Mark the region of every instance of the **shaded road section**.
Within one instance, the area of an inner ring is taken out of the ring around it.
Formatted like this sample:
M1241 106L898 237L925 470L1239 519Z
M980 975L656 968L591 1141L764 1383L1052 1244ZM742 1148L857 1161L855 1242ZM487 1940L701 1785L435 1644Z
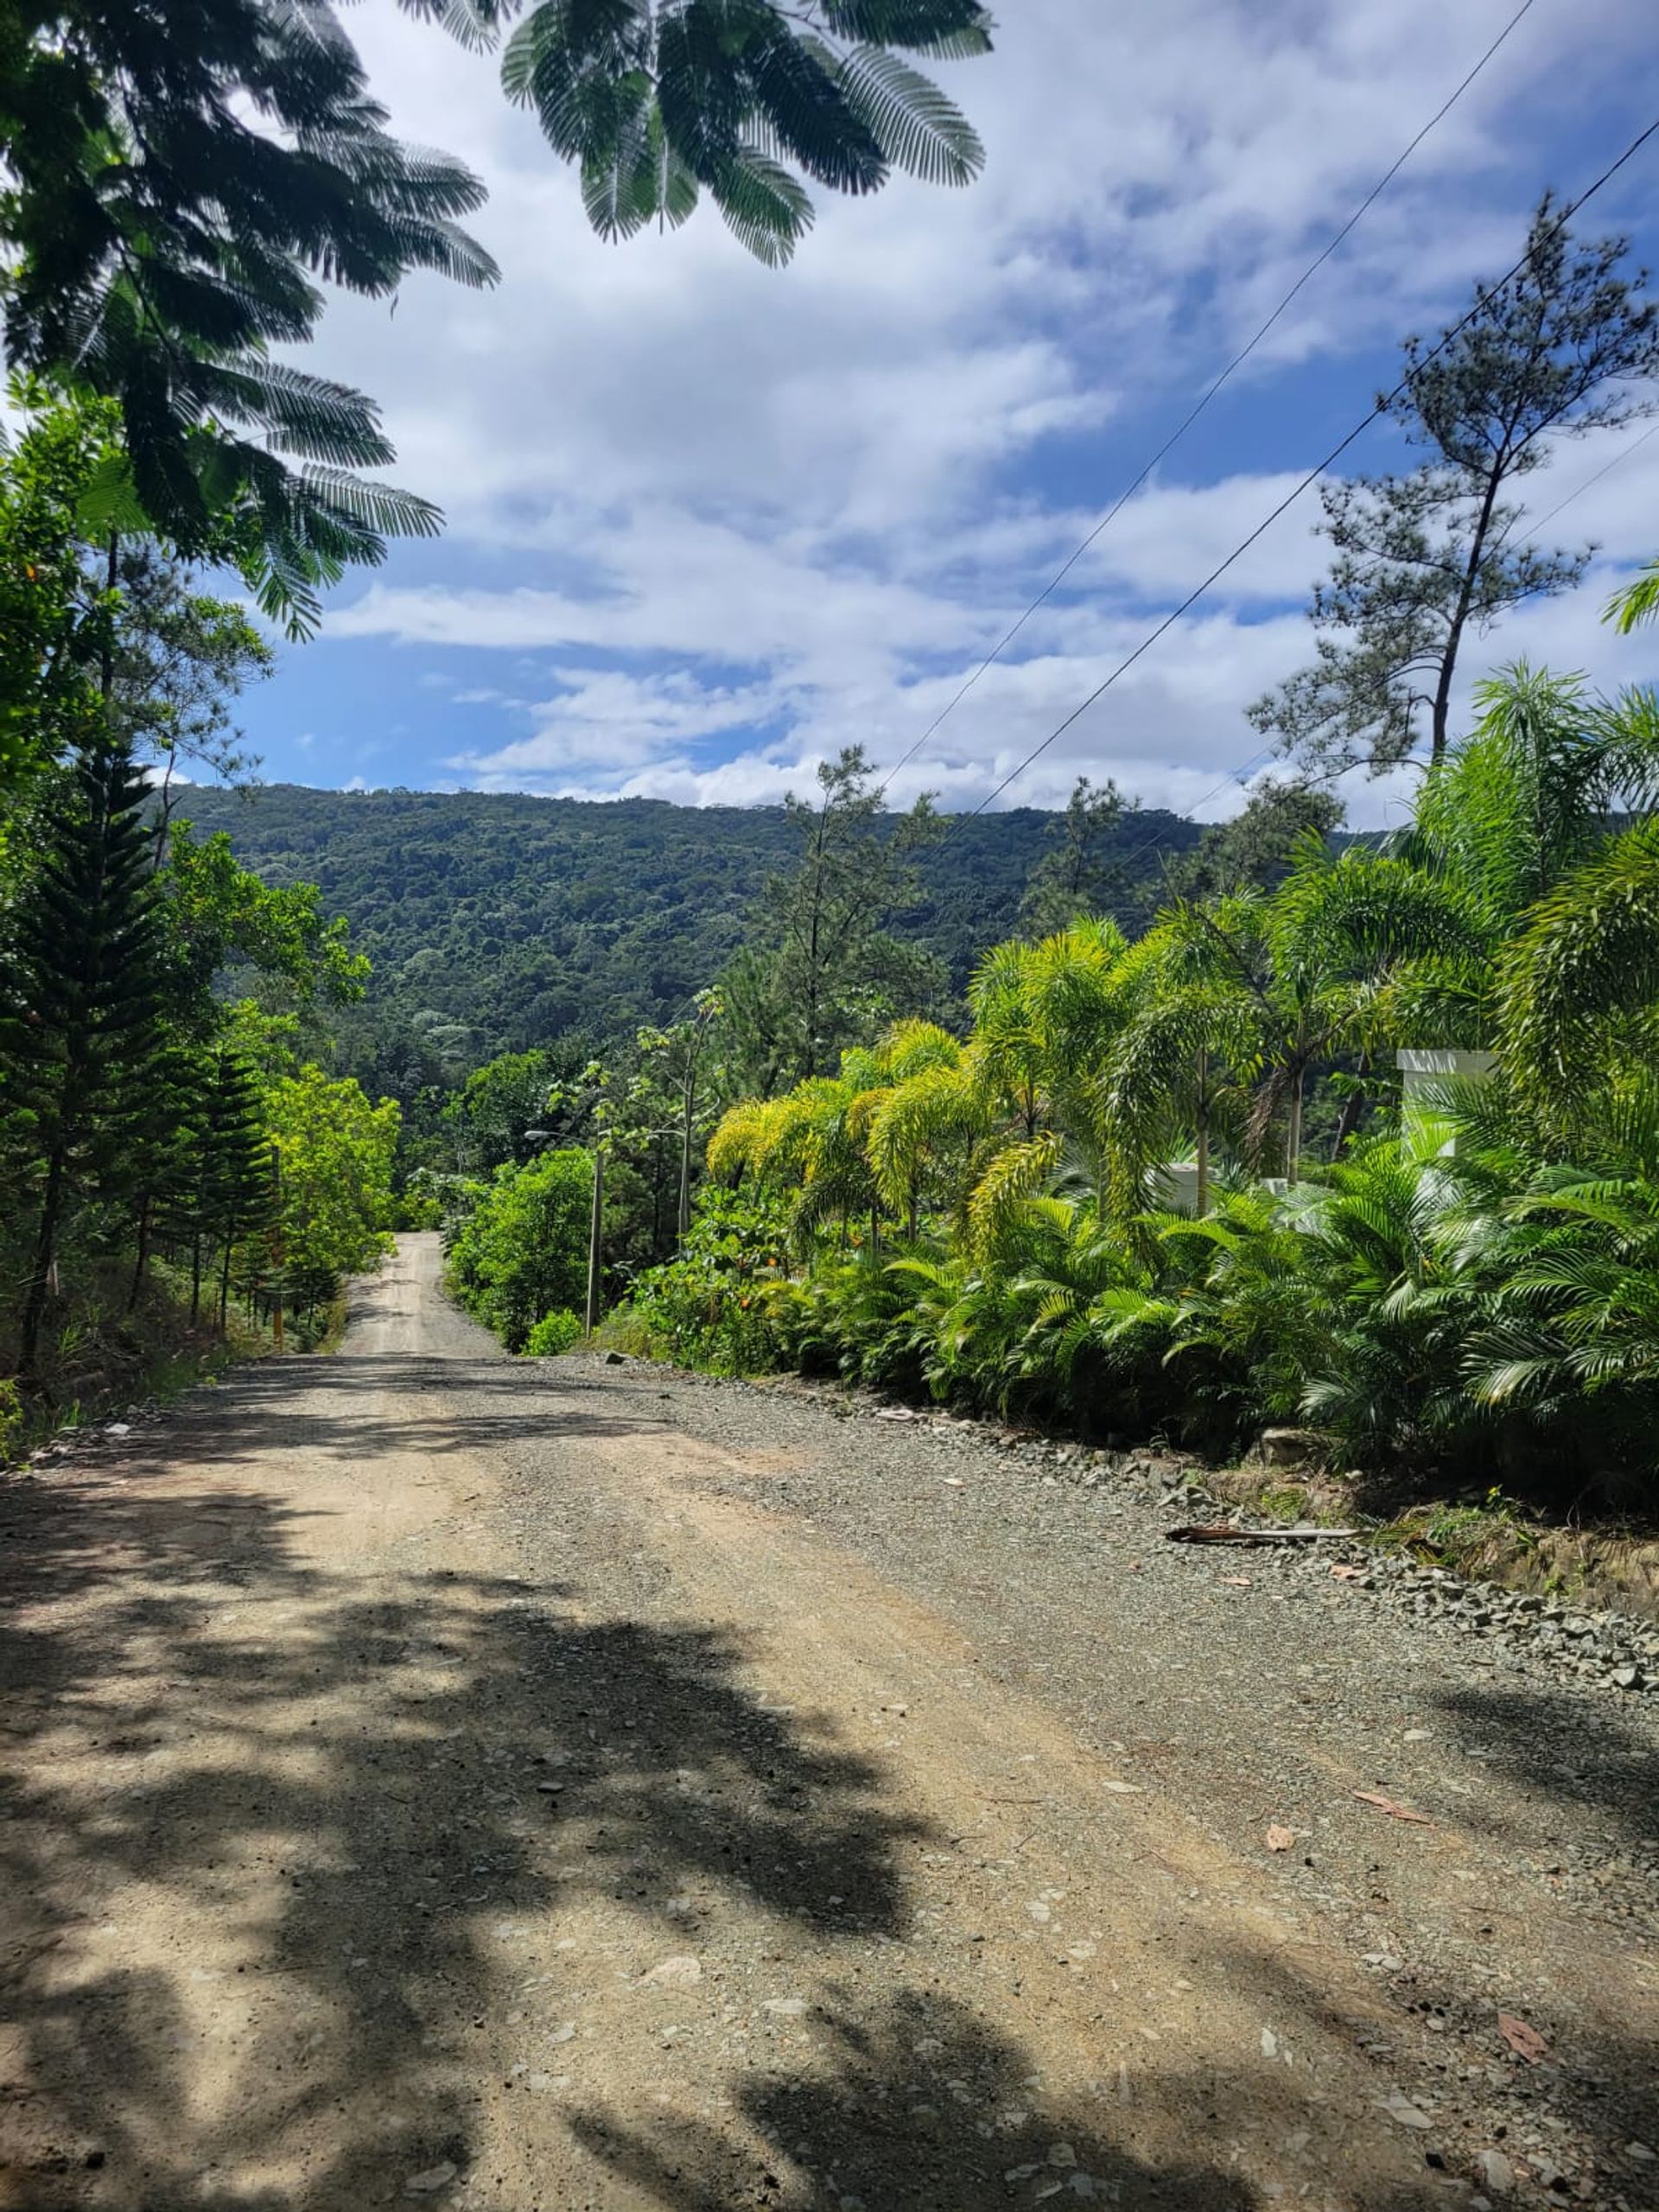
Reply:
M509 1360L442 1297L435 1239L413 1236L362 1294L338 1357L265 1363L131 1435L13 1484L3 1498L4 2016L0 2021L0 2205L148 2212L343 2212L371 2204L714 2212L747 2206L927 2212L1075 2202L1222 2209L1294 2202L1375 2212L1468 2199L1482 2075L1505 2082L1522 2062L1411 2019L1361 1952L1360 1919L1415 1851L1426 1913L1455 1891L1471 1838L1421 1829L1310 1890L1111 1733L1135 1688L1160 1695L1155 1652L1115 1649L1084 1711L1034 1605L997 1597L998 1549L938 1518L938 1554L831 1525L836 1491L802 1501L847 1450L839 1425L813 1408L738 1406L650 1370ZM1578 2160L1554 2201L1643 2202L1624 2143L1643 2122L1622 2088L1651 2055L1652 1963L1642 1943L1594 1937L1604 2007L1580 2037L1612 2100L1592 2176L1577 2117L1562 2123ZM1257 1826L1275 1811L1249 1761L1224 1757L1215 1788ZM1074 1569L1064 1615L1109 1637L1110 1592ZM1529 1967L1547 1981L1568 1971L1542 1935ZM938 1484L931 1467L893 1467L893 1484Z

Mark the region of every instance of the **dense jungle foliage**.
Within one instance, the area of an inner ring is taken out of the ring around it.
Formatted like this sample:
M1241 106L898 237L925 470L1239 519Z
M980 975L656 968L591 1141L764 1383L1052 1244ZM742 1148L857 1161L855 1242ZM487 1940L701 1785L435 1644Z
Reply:
M1170 900L1137 936L1098 916L994 946L975 969L963 1029L916 1018L875 1023L818 1072L728 1107L707 1146L708 1179L682 1252L639 1279L614 1325L619 1340L724 1372L793 1367L1025 1419L1236 1452L1267 1423L1311 1423L1341 1466L1652 1500L1659 1409L1659 701L1642 691L1609 700L1521 666L1484 686L1478 726L1428 771L1411 825L1381 847L1302 830L1279 878ZM1402 1093L1400 1053L1441 1054L1421 1075Z
M497 1053L530 1050L573 1032L600 1044L665 1019L732 957L769 877L792 859L798 840L784 807L690 809L645 799L600 804L522 796L386 791L346 793L277 785L191 791L188 809L201 830L226 833L239 861L269 883L313 882L373 963L363 1002L339 1027L344 1068L410 1107L420 1086L449 1084ZM916 903L902 918L902 933L938 957L959 993L982 945L1013 926L1052 817L1021 808L963 824L950 840L918 853ZM1191 851L1200 836L1195 825L1160 810L1124 810L1103 830L1099 858L1122 867L1112 906L1127 922L1147 911L1166 858Z
M23 430L0 456L0 569L7 591L0 790L0 1449L33 1419L143 1390L160 1376L291 1316L301 1344L315 1338L346 1276L374 1263L388 1241L400 1111L308 1059L301 1038L361 995L366 965L309 884L269 885L238 865L222 835L198 835L176 807L181 766L236 772L229 714L238 690L266 671L270 652L238 607L202 593L191 569L155 537L91 526L100 485L121 458L118 411L106 402L65 402L17 385Z

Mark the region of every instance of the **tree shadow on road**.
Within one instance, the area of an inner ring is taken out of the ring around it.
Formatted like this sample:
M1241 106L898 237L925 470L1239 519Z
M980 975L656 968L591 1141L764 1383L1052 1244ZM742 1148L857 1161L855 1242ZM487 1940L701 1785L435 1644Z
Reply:
M907 1913L894 1852L922 1832L885 1793L881 1770L811 1719L766 1707L741 1681L742 1649L709 1628L575 1618L567 1586L438 1573L364 1582L334 1577L296 1554L296 1512L276 1496L180 1482L159 1497L94 1470L12 1486L0 1508L0 1687L9 1727L0 1765L0 1859L11 1897L30 1901L11 1929L0 2088L14 2159L0 2202L126 2207L351 2208L395 2195L404 2176L449 2162L465 2177L474 2150L478 2077L505 1986L530 1958L545 1966L562 1922L597 1894L684 1933L712 1895L740 1890L747 1905L834 1936L901 1933ZM505 1963L497 1940L503 1915L528 1929L524 1955ZM308 2120L326 2156L296 2163Z
M1109 2081L1083 2102L1032 2088L1039 2061L956 1999L914 1986L903 1854L937 1838L910 1814L880 1761L849 1746L822 1716L771 1707L747 1687L752 1654L708 1624L588 1616L572 1584L435 1572L353 1580L303 1554L304 1512L277 1495L178 1474L159 1487L96 1466L15 1484L0 1497L1 1871L12 1899L0 2051L0 2201L48 2212L334 2212L402 2201L408 2177L453 2167L454 2195L508 2212L551 2212L556 2195L503 2196L483 2167L482 2094L515 2003L576 2012L594 1974L630 1985L667 1953L696 1948L702 1919L734 1904L813 1939L830 1994L809 2022L810 2060L738 2075L728 2108L668 2120L644 2091L634 2110L521 2099L526 2139L575 2145L600 2171L594 2204L659 2205L672 2212L862 2200L868 2212L977 2212L994 2204L1101 2200L1246 2212L1255 2199L1226 2164L1224 2145L1258 2093L1247 2078L1149 2074L1141 2095L1163 2132L1148 2143ZM618 1900L624 1949L578 1966L558 1942L594 1899ZM880 1991L860 1992L849 1964L880 1942ZM1353 2200L1380 2210L1408 2201L1375 2190Z
M1132 2120L1107 2082L1084 2104L1034 2092L1032 2055L952 2000L912 1991L879 2008L846 1990L818 2009L810 2024L813 2059L789 2070L754 2071L737 2083L729 2121L618 2113L591 2105L573 2117L576 2138L631 2190L668 2212L739 2212L739 2208L856 2205L869 2212L980 2212L1015 2203L1159 2205L1193 2212L1246 2212L1259 2202L1255 2190L1201 2155L1150 2160L1131 2147ZM1179 2082L1142 2085L1166 2110L1189 2115L1193 2137L1212 2138L1223 2121L1215 2088Z
M1624 1843L1652 1851L1659 1847L1659 1755L1651 1728L1637 1726L1611 1701L1593 1726L1586 1726L1585 1694L1539 1685L1519 1688L1478 1684L1440 1694L1437 1702L1456 1727L1459 1738L1529 1794L1590 1815L1599 1830L1614 1821Z
M210 1440L213 1459L226 1465L286 1450L356 1462L363 1458L365 1422L372 1417L377 1455L404 1452L446 1457L500 1444L522 1446L527 1437L570 1439L660 1433L671 1425L663 1420L618 1409L616 1396L594 1378L552 1361L484 1360L423 1354L357 1356L342 1352L320 1363L315 1357L270 1358L241 1370L226 1385L194 1397L163 1427L124 1444L122 1455L137 1465L174 1461L197 1434ZM430 1414L400 1413L392 1408L422 1398L431 1402Z

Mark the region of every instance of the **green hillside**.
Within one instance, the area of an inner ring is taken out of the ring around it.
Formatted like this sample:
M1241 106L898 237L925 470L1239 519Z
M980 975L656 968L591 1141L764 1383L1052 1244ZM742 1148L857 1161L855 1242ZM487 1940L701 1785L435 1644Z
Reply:
M782 808L686 808L650 799L600 803L523 796L381 791L357 794L275 784L245 793L205 786L188 794L180 810L203 833L227 830L241 860L271 882L315 881L375 964L366 1014L344 1040L348 1060L377 1063L418 1041L453 1067L579 1031L603 1039L671 1014L691 991L712 980L739 941L746 917L766 876L792 858L798 841ZM919 857L923 898L897 926L943 957L958 984L985 947L1007 933L1053 816L1027 809L953 821L945 837ZM1198 830L1173 814L1148 810L1125 822L1119 843L1137 879L1151 882L1161 855L1190 849ZM378 1068L387 1089L404 1092L412 1070Z

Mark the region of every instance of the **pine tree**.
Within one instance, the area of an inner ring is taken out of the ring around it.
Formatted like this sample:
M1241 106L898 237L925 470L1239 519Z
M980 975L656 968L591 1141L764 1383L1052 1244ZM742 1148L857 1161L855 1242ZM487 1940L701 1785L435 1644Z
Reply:
M1118 848L1126 813L1133 811L1135 802L1127 802L1112 779L1096 787L1086 775L1076 781L1065 813L1057 817L1047 834L1045 850L1032 874L1019 912L1022 933L1034 942L1067 929L1081 918L1112 912L1125 902L1130 887Z
M196 1109L199 1146L192 1230L192 1315L198 1313L204 1245L219 1247L219 1307L221 1327L226 1316L233 1253L238 1242L266 1224L273 1211L273 1162L257 1078L245 1061L231 1048L220 1048L212 1058Z
M1555 200L1548 194L1535 213L1523 260L1433 344L1414 336L1404 342L1406 377L1379 404L1425 461L1403 473L1325 482L1323 530L1337 556L1313 600L1316 659L1249 709L1251 722L1306 766L1327 772L1362 764L1378 772L1412 754L1426 710L1432 759L1440 760L1449 743L1455 678L1464 644L1519 604L1565 591L1580 581L1591 553L1534 543L1532 518L1513 493L1567 441L1620 426L1659 407L1659 303L1644 297L1645 271L1622 276L1628 242L1618 237L1575 245Z
M925 795L904 814L889 819L863 747L854 745L818 767L816 801L788 796L785 807L802 842L796 866L768 880L750 924L749 941L720 980L738 1079L766 1096L832 1069L842 1050L880 1020L928 1013L944 993L944 974L936 957L890 935L887 924L918 896L912 856L940 834L938 819Z
M29 904L17 924L15 961L0 1015L0 1058L12 1105L30 1124L34 1159L32 1243L20 1322L18 1370L26 1382L36 1382L39 1346L66 1212L76 1198L87 1195L124 1207L144 1185L148 1166L143 1142L146 1094L161 1043L160 912L154 887L143 781L125 750L102 746L82 753L45 821L47 848Z

